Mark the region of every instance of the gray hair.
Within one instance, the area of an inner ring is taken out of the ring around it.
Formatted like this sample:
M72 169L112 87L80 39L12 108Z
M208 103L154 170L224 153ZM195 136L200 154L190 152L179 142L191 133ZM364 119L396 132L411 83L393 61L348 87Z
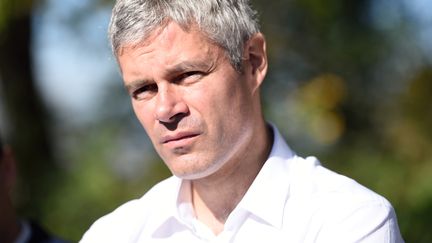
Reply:
M241 71L242 67L242 54L245 43L255 34L259 32L259 28L256 11L251 8L248 0L117 0L113 9L109 29L109 38L114 55L118 56L120 49L126 45L136 45L148 38L151 33L158 28L163 27L170 22L173 21L181 26L184 30L188 30L192 25L196 24L202 33L213 42L225 50L233 66L236 70Z

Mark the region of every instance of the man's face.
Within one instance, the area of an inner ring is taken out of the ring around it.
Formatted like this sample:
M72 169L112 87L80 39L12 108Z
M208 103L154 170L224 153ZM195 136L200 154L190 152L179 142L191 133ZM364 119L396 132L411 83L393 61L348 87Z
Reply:
M138 46L131 47L125 46L119 54L118 59L125 85L132 98L132 105L139 120L145 129L158 153L173 173L181 178L188 179L202 178L212 174L224 166L240 158L242 153L246 153L249 147L253 132L253 125L257 118L257 91L253 81L249 75L241 74L234 69L222 49L208 41L199 31L192 29L186 33L176 23L169 23L165 28L155 31L151 37Z

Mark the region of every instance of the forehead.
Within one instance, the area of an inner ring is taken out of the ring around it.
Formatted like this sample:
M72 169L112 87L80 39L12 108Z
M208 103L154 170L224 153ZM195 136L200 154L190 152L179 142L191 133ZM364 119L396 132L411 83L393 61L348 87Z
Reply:
M148 36L148 37L134 44L124 44L119 50L116 54L119 57L123 56L125 53L138 52L144 53L151 52L155 50L164 48L164 51L177 47L181 47L185 52L189 48L197 50L205 46L219 47L211 41L206 36L198 27L195 23L187 27L183 27L176 23L172 21L153 30Z
M127 80L130 75L142 75L148 71L163 71L160 69L167 69L185 62L189 62L194 60L204 62L214 61L223 55L224 51L220 47L212 43L197 27L192 26L188 29L184 29L174 22L171 22L166 25L158 29L154 30L148 38L136 45L124 46L118 56L118 60L123 77Z

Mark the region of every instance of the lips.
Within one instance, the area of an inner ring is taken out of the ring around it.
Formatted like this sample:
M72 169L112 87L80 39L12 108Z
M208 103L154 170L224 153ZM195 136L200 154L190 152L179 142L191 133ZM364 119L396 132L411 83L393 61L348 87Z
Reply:
M162 145L163 144L167 144L180 143L183 141L185 141L195 137L199 135L199 133L191 132L178 132L178 133L170 135L163 136L161 140Z

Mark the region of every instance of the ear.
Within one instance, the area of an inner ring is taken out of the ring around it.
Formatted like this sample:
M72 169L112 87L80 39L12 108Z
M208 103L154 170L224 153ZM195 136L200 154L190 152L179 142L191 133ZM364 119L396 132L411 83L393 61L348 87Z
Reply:
M253 92L257 91L264 79L267 72L268 64L267 59L266 46L266 42L264 37L262 33L257 33L251 37L246 43L244 57L248 67L244 71L249 73L246 74L251 77L253 87L252 88Z

